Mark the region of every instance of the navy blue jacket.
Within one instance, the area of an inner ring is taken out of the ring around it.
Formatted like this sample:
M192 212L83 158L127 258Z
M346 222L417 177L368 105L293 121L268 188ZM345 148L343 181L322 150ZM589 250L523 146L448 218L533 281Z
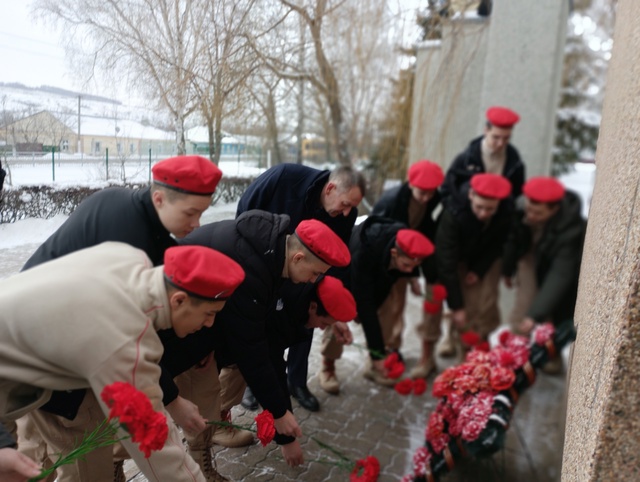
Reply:
M163 264L164 251L177 243L162 224L153 205L149 188L134 190L123 188L108 188L93 194L81 203L60 228L47 239L35 252L24 265L23 270L27 269L76 251L108 241L117 241L126 243L144 251L156 266ZM50 400L40 409L71 419L75 418L86 391L82 389L70 391L54 391Z
M290 217L289 234L293 233L300 222L307 219L316 219L327 224L347 245L357 216L357 209L352 209L348 216L331 217L323 208L320 201L321 193L329 178L330 171L326 170L322 171L302 165L286 163L272 167L257 178L247 189L238 203L237 216L248 210L259 209L277 214L286 214Z

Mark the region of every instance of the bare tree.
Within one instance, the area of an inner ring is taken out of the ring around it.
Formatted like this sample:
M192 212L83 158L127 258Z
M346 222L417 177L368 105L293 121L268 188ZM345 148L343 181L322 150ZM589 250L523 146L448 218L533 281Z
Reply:
M206 0L37 0L33 3L35 11L62 24L70 51L77 55L78 50L84 52L92 59L89 75L94 76L98 70L105 78L125 80L131 88L136 89L169 111L175 125L177 150L181 154L185 152L184 124L186 117L200 106L194 91L193 74L196 70L203 48L202 35L207 16L200 15L211 2Z
M244 87L247 79L257 66L257 60L253 50L249 48L246 42L246 36L242 35L245 30L250 28L250 13L256 4L255 0L225 0L209 2L207 10L200 13L206 20L201 36L205 46L201 60L194 71L193 85L198 98L200 109L208 129L210 158L217 164L219 162L222 139L222 123L224 117L233 113L238 108L229 101L232 94Z

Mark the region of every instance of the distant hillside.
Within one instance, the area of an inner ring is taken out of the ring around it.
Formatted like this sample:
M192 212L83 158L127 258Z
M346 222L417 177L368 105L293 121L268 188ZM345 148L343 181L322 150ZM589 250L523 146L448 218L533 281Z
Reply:
M36 92L45 92L65 97L72 97L76 99L80 95L84 99L100 102L121 105L123 103L117 100L95 95L72 91L53 86L43 85L39 87L34 87L26 86L20 83L11 82L11 83L0 82L0 87L9 87L16 90L22 90Z
M46 85L35 87L26 86L20 83L12 82L0 82L0 114L4 112L11 113L12 117L25 117L44 110L57 114L72 115L78 113L78 97L81 101L80 109L83 116L90 116L115 119L126 119L161 128L173 125L163 113L152 110L145 106L129 106L118 100L104 96L83 93Z

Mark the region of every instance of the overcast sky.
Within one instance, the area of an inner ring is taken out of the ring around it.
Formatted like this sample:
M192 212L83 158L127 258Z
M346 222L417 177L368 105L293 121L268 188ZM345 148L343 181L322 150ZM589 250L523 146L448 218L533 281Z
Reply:
M63 48L59 42L59 34L50 26L45 26L41 21L37 23L30 15L29 10L30 0L0 0L0 8L3 20L0 24L0 57L1 61L0 82L19 82L30 86L49 85L64 88L73 89L77 87L74 83L71 75L68 71Z

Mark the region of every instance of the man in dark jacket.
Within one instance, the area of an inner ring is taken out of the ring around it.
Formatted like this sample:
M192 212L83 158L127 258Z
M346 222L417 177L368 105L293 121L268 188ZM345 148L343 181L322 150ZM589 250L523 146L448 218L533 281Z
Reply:
M397 220L425 235L429 240L435 240L436 226L435 212L440 203L440 195L437 189L443 183L444 175L439 165L427 160L421 160L411 165L407 172L408 181L399 186L385 191L373 209L372 215L386 217ZM383 330L386 347L391 350L399 352L402 340L402 334L404 327L403 315L406 298L407 284L411 284L412 292L416 295L423 294L417 278L400 277L396 283L378 313ZM436 282L435 257L426 257L421 267L421 270L426 282ZM418 366L412 370L412 376L417 378L427 376L422 374Z
M509 181L501 175L484 173L475 175L471 180L466 202L454 206L450 205L446 207L441 216L436 237L436 258L439 280L446 287L448 307L452 312L453 329L458 333L470 330L474 331L485 339L500 323L500 314L498 304L498 292L501 270L501 260L511 221L512 212L508 198L511 188ZM432 350L439 334L439 326L433 326L429 331L431 335L423 346L430 353L423 353L423 357L433 358Z
M16 444L14 440L0 423L0 479L4 482L21 482L37 476L41 473L41 467L25 455L15 450Z
M138 190L122 188L110 188L95 193L82 202L63 225L40 246L24 265L23 270L27 269L76 251L108 241L119 241L143 250L155 265L162 265L165 250L177 243L173 237L182 238L198 226L201 214L210 206L212 195L222 175L221 171L207 159L199 156L179 156L156 163L153 168L153 183L151 187ZM53 438L58 446L60 437L68 441L70 449L86 432L96 427L86 425L85 417L77 417L78 410L85 396L86 390L54 392L49 402L39 410L33 412L19 422L19 440L22 444L24 434L33 434L26 446L40 446L39 432L46 442ZM196 431L205 429L204 422L193 405L178 396L175 403L166 407L176 422L188 431L193 427ZM78 480L98 480L97 475L81 473L82 467L71 464L61 467L58 471ZM96 424L102 422L101 418L90 422ZM60 430L61 425L65 427L64 434ZM35 422L38 428L32 427Z
M445 180L440 192L446 201L451 196L465 198L471 177L479 173L490 173L499 174L508 179L512 186L511 199L515 200L521 195L525 177L525 167L516 148L509 143L514 126L519 120L518 114L508 108L493 106L486 111L486 124L484 135L472 140L466 149L456 157L447 171Z
M513 327L524 334L528 334L536 324L549 321L557 324L573 317L578 287L579 274L586 223L581 214L581 201L577 194L566 190L557 179L549 177L537 177L529 180L524 186L525 203L524 210L517 211L517 218L505 249L503 272L508 287L516 272L518 290L514 309L510 321Z
M361 174L349 167L339 167L331 171L323 171L296 164L281 164L266 171L251 184L241 198L238 204L237 215L251 209L259 209L278 214L287 214L290 218L289 232L292 232L301 221L307 219L318 219L331 228L344 242L348 243L357 215L357 207L365 194L365 183ZM313 329L309 329L306 338L289 349L287 363L290 392L303 407L311 411L319 411L319 401L307 388L308 358L312 343ZM246 409L257 409L250 383L242 402ZM347 283L349 278L345 270L333 273Z
M245 280L229 299L224 310L217 315L215 325L181 340L169 331L163 341L165 348L163 364L174 377L193 366L214 351L218 367L237 366L247 384L251 385L260 404L274 415L277 434L276 442L282 443L283 455L288 464L295 466L303 462L302 452L299 441L287 437L299 437L302 431L290 409L289 395L280 388L277 373L270 360L267 327L270 315L280 295L282 283L286 278L295 283L314 282L332 266L345 267L350 261L349 249L332 230L318 220L305 220L299 224L293 234L289 234L289 217L251 209L234 220L223 221L202 226L184 239L181 243L202 245L218 250L236 261L245 271ZM197 403L202 413L213 413L220 408L221 391L203 387L209 393ZM203 380L195 374L193 392L200 393L201 384L213 385L217 380ZM241 390L229 396L227 409L240 402L244 385Z
M422 233L408 228L402 223L386 218L372 216L355 228L350 241L350 250L352 255L351 276L351 287L356 303L358 315L357 321L361 322L370 352L370 367L365 373L365 377L380 385L389 386L395 385L396 380L387 377L383 364L386 351L378 311L399 277L416 276L418 267L426 257L432 254L434 249L433 245Z

